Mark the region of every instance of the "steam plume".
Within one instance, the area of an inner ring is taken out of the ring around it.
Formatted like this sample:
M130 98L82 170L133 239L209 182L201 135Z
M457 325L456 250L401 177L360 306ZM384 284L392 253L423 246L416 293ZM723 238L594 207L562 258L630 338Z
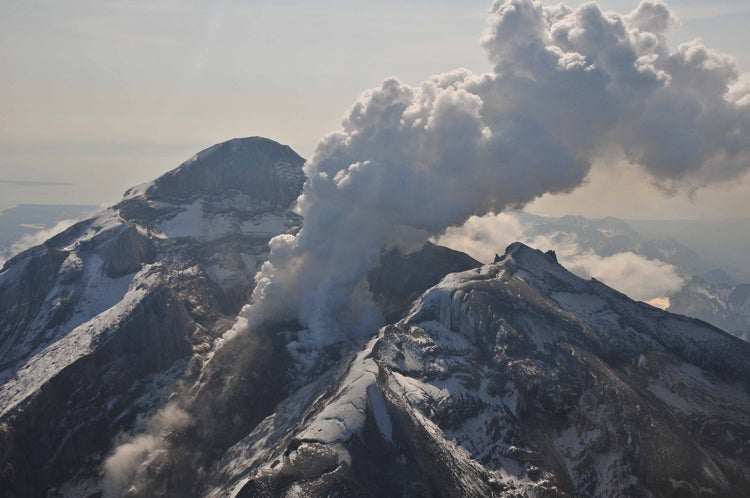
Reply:
M746 171L750 162L750 100L731 58L708 49L697 39L669 52L664 36L676 20L661 1L644 1L627 16L603 11L592 2L574 10L564 5L546 7L534 0L495 0L482 42L495 69L478 75L462 69L432 77L415 88L389 78L378 88L365 92L347 113L341 130L322 139L305 168L308 180L296 207L306 222L298 236L283 235L272 240L270 259L259 272L252 305L243 313L251 320L298 319L308 330L302 342L323 343L374 330L379 316L366 290L365 275L385 246L417 244L472 216L522 205L545 193L568 192L583 182L594 159L613 148L645 169L664 188L696 188L707 183L731 179Z
M104 464L103 496L108 497L122 496L131 493L136 493L139 486L149 478L145 474L148 462L153 459L160 453L166 453L169 449L169 435L173 432L180 431L191 424L191 417L175 403L170 402L160 409L148 422L145 432L118 446L112 454L108 456Z

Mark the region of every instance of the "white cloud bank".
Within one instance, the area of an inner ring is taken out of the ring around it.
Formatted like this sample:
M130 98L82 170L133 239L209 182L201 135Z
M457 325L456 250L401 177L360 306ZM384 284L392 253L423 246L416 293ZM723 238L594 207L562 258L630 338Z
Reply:
M501 253L509 245L514 242L521 241L532 247L545 251L552 248L546 238L535 237L531 238L526 235L526 229L516 216L506 213L499 213L481 217L472 215L461 227L449 227L443 234L436 238L436 243L468 254L483 263L489 263L493 261L496 254Z
M590 251L581 252L574 238L562 243L556 242L548 237L538 235L530 236L529 231L514 214L501 213L482 217L472 216L462 227L451 227L442 235L436 239L437 243L469 254L479 261L487 263L492 261L496 253L500 253L512 242L521 241L532 247L545 251L555 249L559 262L572 272L585 279L595 278L636 300L646 301L664 308L664 297L681 288L684 282L676 267L666 262L647 258L628 251L606 256L598 255Z
M684 280L677 272L675 266L662 261L648 259L630 252L624 252L605 257L594 254L581 254L561 261L569 270L583 278L595 278L636 300L651 302L657 304L669 294L678 290L682 287Z

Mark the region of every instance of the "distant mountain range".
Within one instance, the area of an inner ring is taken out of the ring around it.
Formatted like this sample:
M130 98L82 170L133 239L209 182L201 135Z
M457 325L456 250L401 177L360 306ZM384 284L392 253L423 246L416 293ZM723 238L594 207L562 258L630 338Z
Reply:
M526 229L526 233L532 237L544 236L570 253L580 253L589 252L605 257L624 252L630 252L649 259L663 261L676 267L684 275L699 275L712 270L714 266L689 247L671 238L660 236L646 236L632 228L630 223L616 218L588 219L581 216L543 217L521 212L516 214Z
M693 249L709 262L712 268L720 268L734 276L737 281L744 282L750 282L750 264L747 259L750 252L750 218L747 218L747 213L740 213L746 216L746 219L726 220L671 220L667 221L655 220L650 221L642 220L627 220L628 224L634 229L648 237L670 238Z

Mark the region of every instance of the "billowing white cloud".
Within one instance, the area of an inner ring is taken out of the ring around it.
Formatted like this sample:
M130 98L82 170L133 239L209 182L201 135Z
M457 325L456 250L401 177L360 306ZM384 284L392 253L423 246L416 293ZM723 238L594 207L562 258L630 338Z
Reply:
M349 111L340 130L322 139L305 167L308 180L296 208L306 221L298 236L283 235L272 240L270 257L259 273L252 304L242 312L251 323L268 319L299 320L306 329L297 345L303 349L376 330L380 317L370 298L365 280L366 270L374 265L382 249L394 245L413 246L471 217L522 205L547 192L569 192L584 181L594 160L616 147L629 160L640 165L664 188L695 188L708 183L734 178L750 167L750 106L731 58L708 49L698 40L681 45L672 53L665 43L667 31L676 21L664 3L646 0L627 16L603 11L592 2L574 10L560 4L549 8L534 0L496 0L491 8L488 26L482 42L495 69L479 76L463 69L436 76L415 87L389 78L378 88L365 92Z
M651 301L661 299L680 289L684 283L684 279L680 276L674 266L663 261L648 259L631 252L624 252L605 257L590 253L564 258L562 262L569 270L583 278L595 278L636 300Z
M482 263L489 263L493 261L496 254L501 253L509 245L514 242L521 241L536 248L547 250L541 240L529 241L525 234L526 229L515 215L504 213L482 216L471 216L461 227L450 227L441 235L435 238L436 243L468 254Z

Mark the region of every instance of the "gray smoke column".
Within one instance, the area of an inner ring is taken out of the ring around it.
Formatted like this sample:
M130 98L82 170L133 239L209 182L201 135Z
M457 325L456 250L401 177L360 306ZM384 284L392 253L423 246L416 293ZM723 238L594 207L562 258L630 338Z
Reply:
M462 69L432 77L415 88L391 78L361 96L346 115L341 130L322 139L305 168L308 179L296 208L304 218L304 228L297 236L283 235L272 240L270 258L257 275L257 288L237 327L268 319L299 320L306 329L295 346L301 352L351 336L374 332L380 318L367 289L365 272L375 264L382 249L391 245L413 246L472 216L520 206L543 194L570 191L583 182L594 160L615 150L626 159L641 166L664 188L696 188L708 183L732 179L745 172L750 164L750 99L731 58L708 49L699 41L688 42L670 53L665 41L666 31L677 22L664 4L647 0L626 16L603 11L593 2L574 10L563 5L545 7L533 0L498 0L493 4L482 43L495 69L480 75Z

